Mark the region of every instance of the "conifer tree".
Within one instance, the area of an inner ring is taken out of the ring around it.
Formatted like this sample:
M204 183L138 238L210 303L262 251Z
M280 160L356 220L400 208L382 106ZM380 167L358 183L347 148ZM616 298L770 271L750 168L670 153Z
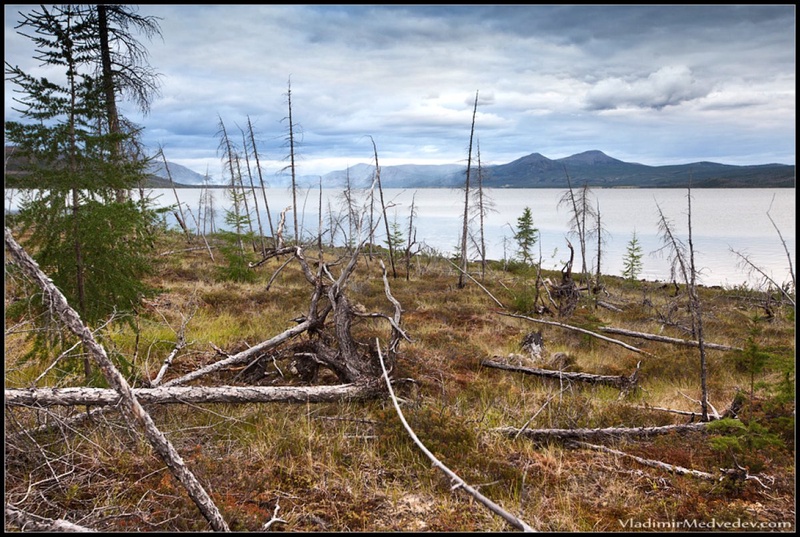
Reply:
M627 246L626 253L623 262L623 268L622 276L629 280L636 280L641 273L643 267L642 260L643 254L635 229Z
M527 264L533 264L533 248L537 240L538 229L534 227L531 209L529 207L525 207L522 214L517 221L517 226L514 237L518 245L518 252L522 261Z
M26 186L39 190L20 209L19 220L25 245L87 322L92 323L116 310L130 309L146 289L141 279L149 266L146 256L152 235L150 229L155 220L154 212L131 201L117 200L115 194L118 189L132 188L144 177L143 162L130 158L111 158L127 142L135 143L135 133L128 131L113 133L102 127L108 120L104 84L97 68L97 19L85 15L77 6L64 5L51 7L42 6L23 17L17 28L20 34L32 40L36 47L35 58L47 66L64 68L64 83L32 76L6 63L6 77L17 85L16 109L24 119L5 123L6 140L13 145L24 170Z

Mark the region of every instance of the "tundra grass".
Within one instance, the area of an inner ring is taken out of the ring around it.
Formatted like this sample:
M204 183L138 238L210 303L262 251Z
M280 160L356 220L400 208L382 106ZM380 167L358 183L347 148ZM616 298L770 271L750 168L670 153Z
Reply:
M794 312L750 291L703 288L706 340L745 348L749 336L769 357L762 365L734 351L707 351L709 400L721 413L738 394L745 397L740 428L719 432L602 442L625 453L706 472L741 464L762 477L763 487L752 479L741 483L698 479L640 465L628 458L552 442L543 444L497 434L496 428L644 427L688 422L693 418L657 409L699 411L700 388L699 351L694 348L614 336L653 355L642 355L576 332L501 315L503 311L538 317L535 313L512 309L531 286L531 274L504 272L501 264L492 264L480 288L472 281L457 289L458 274L446 260L430 257L414 262L409 279L388 277L392 294L403 307L402 326L412 341L402 341L393 375L403 414L419 438L439 460L496 503L540 531L605 532L648 531L645 522L751 523L785 532L795 529L794 400ZM260 531L275 514L282 520L270 528L281 531L508 531L510 527L453 485L414 445L389 400L382 398L355 403L149 405L148 410L236 531ZM147 442L112 411L86 421L31 435L23 431L87 409L6 409L6 502L41 516L67 519L102 531L207 531L209 526ZM153 378L183 329L187 345L178 352L168 379L219 359L218 350L232 354L282 332L307 310L312 288L293 262L272 279L285 259L264 263L247 283L224 280L205 249L159 257L151 285L160 291L145 301L134 323L110 324L101 331L104 344L131 363L130 378ZM585 293L571 318L542 317L591 330L606 325L691 340L685 293L655 282L630 282L608 276L601 299L624 311L599 307ZM613 388L534 377L480 366L482 358L532 360L521 347L522 338L531 331L543 332L545 358L566 354L565 370L607 375L629 375L641 360L638 389L623 397ZM367 311L393 315L376 259L363 259L347 285L348 296ZM30 344L22 334L7 334L5 347L6 387L27 387L51 363L45 358L21 361ZM390 328L384 319L355 319L353 334L362 343L388 342ZM287 358L276 355L265 384L301 384L289 372ZM213 376L218 384L245 384L238 369ZM67 381L49 375L38 381L40 387ZM180 240L171 238L161 251L179 250ZM6 330L25 319L6 317ZM555 282L561 273L545 274Z

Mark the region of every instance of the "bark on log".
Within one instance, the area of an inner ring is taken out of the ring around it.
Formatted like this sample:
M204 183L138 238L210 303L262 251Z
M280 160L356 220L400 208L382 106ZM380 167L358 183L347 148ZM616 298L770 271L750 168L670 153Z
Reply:
M95 339L92 333L82 322L77 312L71 307L62 293L41 270L38 265L22 248L14 239L9 229L5 227L5 246L14 262L25 273L39 285L43 292L43 297L51 311L55 313L70 330L79 337L90 355L94 358L107 381L120 396L124 416L133 429L141 429L147 439L178 481L182 484L203 515L215 531L230 531L229 527L206 491L187 467L174 447L158 428L133 394L130 386L108 357L105 350Z
M615 376L601 375L578 372L569 372L509 365L490 360L483 360L480 362L482 366L495 368L532 375L550 378L560 379L603 385L611 386L623 391L627 391L636 385L638 369L630 376Z
M278 402L297 403L317 403L362 400L374 397L381 392L380 385L361 383L354 384L326 386L266 387L261 386L245 387L224 386L214 387L181 387L181 386L133 389L132 393L142 404L180 404L225 403L237 404ZM5 389L5 405L10 406L37 406L42 407L83 405L100 406L117 405L121 400L120 394L112 389L74 387L70 388Z
M235 364L242 363L252 358L256 355L274 347L300 334L309 329L315 322L311 320L307 319L301 323L272 338L225 359L214 363L176 379L166 382L161 386L168 387L186 383L205 375L222 369Z
M563 441L580 440L594 440L628 438L645 438L672 433L684 433L704 430L708 423L704 422L699 422L693 424L646 427L626 427L561 429L527 429L522 431L512 427L504 427L494 428L495 431L510 437L522 436L537 442L545 442L549 440Z
M615 339L606 337L588 330L562 323L532 318L527 316L502 312L497 312L498 314L527 320L533 322L568 329L589 335L597 338L623 347L634 352L644 354L655 358L655 355L642 350Z
M637 332L619 328L609 327L601 327L599 330L603 332L621 335L659 342L669 343L686 346L698 347L700 342L692 340L687 340L652 334ZM704 342L704 348L727 351L742 351L741 348L726 345Z

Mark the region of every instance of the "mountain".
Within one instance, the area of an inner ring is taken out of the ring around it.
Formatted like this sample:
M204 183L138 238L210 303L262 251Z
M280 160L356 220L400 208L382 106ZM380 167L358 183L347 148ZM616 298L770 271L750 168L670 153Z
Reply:
M170 187L169 179L178 186L183 185L199 186L204 184L205 180L205 176L181 165L167 161L166 169L163 160L154 160L149 162L145 170L150 177L152 183L157 183L159 187ZM156 187L155 184L151 184L150 186Z
M450 187L463 182L465 166L452 164L450 165L403 165L380 167L380 173L381 186L385 188L433 188ZM359 187L366 187L370 185L375 172L375 166L367 164L357 164L346 169L325 174L322 178L323 184L330 185L330 184L345 185L349 177L350 184Z
M662 166L652 166L621 161L595 149L559 159L550 159L538 153L529 154L506 164L481 167L483 185L492 188L567 188L569 183L573 186L645 188L774 188L795 188L795 166L780 164L738 166L707 162ZM466 166L459 164L443 165L405 165L381 167L381 185L386 188L463 188ZM353 188L369 187L373 178L376 166L362 163L351 166L345 170L333 171L322 176L322 184L330 188L344 187L348 180ZM204 176L176 163L166 163L175 187L198 186L204 184ZM151 161L147 170L150 180L148 186L152 188L167 188L171 186L162 161ZM13 148L6 147L6 187L22 186L24 177L13 157ZM287 187L291 185L291 177L285 174L271 175L265 178L269 187ZM320 184L320 176L298 176L295 183L302 188L314 188Z
M685 188L690 185L694 188L777 188L784 187L795 188L795 166L776 164L737 166L706 162L664 166L651 166L621 161L596 150L592 150L556 160L549 159L537 153L526 156L507 164L487 167L484 182L486 187L513 188L565 188L570 184L576 186L585 184L592 187Z

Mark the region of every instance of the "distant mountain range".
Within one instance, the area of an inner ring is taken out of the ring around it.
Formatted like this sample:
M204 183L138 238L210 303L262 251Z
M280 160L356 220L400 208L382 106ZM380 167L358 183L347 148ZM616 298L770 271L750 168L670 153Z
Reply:
M654 166L625 162L611 157L600 151L592 150L559 159L550 159L538 153L533 153L506 164L486 166L481 169L483 186L493 188L568 188L568 177L572 186L646 188L686 188L691 184L692 188L795 188L795 166L779 164L737 166L708 162L699 162L680 165ZM458 164L445 165L402 165L381 167L381 185L386 188L450 188L464 186L466 166ZM371 164L357 164L344 170L330 172L322 176L322 185L343 187L349 179L351 185L356 188L367 186L374 176L375 166ZM174 163L168 163L173 182L189 186L203 185L204 176ZM286 175L272 175L265 178L272 187L291 185L291 177ZM320 183L320 176L298 176L297 183L305 187L316 186ZM165 177L163 163L155 163L149 173L156 177ZM478 170L473 169L471 175L474 182Z
M481 167L482 185L492 188L567 188L569 182L573 187L588 186L596 188L686 188L691 184L692 188L795 188L795 165L773 164L738 166L707 162L698 162L680 165L654 166L625 162L611 157L600 151L592 150L559 159L550 159L538 153L533 153L506 164ZM443 165L402 165L381 167L381 185L386 188L447 188L464 187L466 166L459 164ZM229 182L218 178L209 178L179 164L168 162L168 175L162 161L152 160L147 171L151 188L182 187L195 187L207 183L211 186L225 186ZM368 187L374 176L375 166L371 164L356 164L344 170L330 172L321 177L322 185L329 187L342 187L348 182L354 188ZM23 179L6 147L6 186L23 186ZM267 173L264 178L269 187L286 187L291 185L291 176ZM320 176L304 176L296 177L298 185L304 187L316 187L320 182ZM473 169L471 176L474 185L477 181L477 170Z

